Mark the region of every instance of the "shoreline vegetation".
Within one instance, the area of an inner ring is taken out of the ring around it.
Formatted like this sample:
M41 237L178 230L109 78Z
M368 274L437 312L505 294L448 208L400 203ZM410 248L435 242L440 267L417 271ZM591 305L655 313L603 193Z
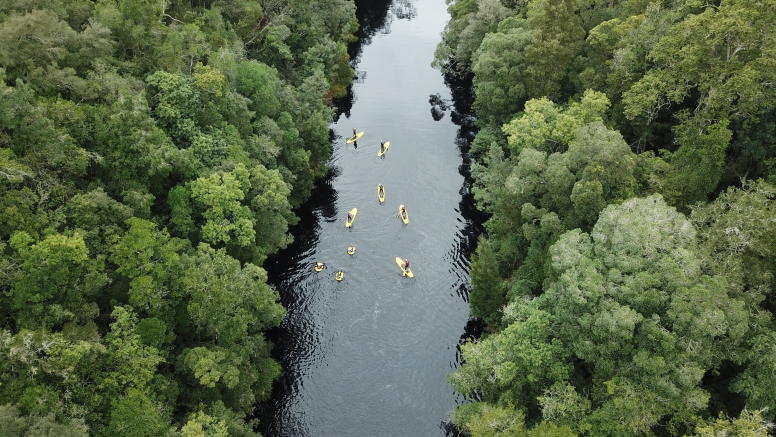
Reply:
M0 390L0 434L11 436L257 436L251 416L257 401L267 399L281 370L262 331L278 326L286 313L267 281L263 260L292 242L287 228L299 221L292 210L308 198L313 180L326 174L331 148L328 125L335 113L330 101L344 95L354 76L347 50L358 28L353 1L289 2L233 0L196 2L153 2L145 0L37 0L5 3L0 8Z
M450 18L432 64L447 74L473 74L478 132L472 144L474 193L479 209L490 214L472 263L471 315L488 323L485 335L462 346L462 366L448 377L454 388L470 400L452 411L452 422L472 437L507 436L773 436L776 413L776 299L774 277L776 242L776 3L772 0L661 0L453 0L449 2Z

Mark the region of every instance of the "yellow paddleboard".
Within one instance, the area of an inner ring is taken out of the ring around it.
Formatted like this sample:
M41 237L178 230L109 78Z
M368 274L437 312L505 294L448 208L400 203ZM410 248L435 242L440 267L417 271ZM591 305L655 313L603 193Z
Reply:
M340 270L336 273L335 278L338 281L342 281L344 277L344 272Z
M404 213L402 213L402 207L404 207L404 205L400 205L399 208L399 215L405 225L409 223L409 219L408 212L406 211L406 207Z
M356 251L356 247L354 246L349 246L347 250L347 252L349 255L353 255Z
M378 200L379 198L380 203L383 203L385 199L385 192L384 187L383 187L380 185L379 184L377 190L378 196Z
M414 276L411 270L412 269L405 269L404 265L404 261L401 258L397 257L395 259L397 264L398 264L403 273L403 276L407 276L408 277L413 278Z
M390 141L389 141L384 144L384 149L382 152L378 152L378 157L382 157L387 151L390 145Z
M356 141L361 138L364 134L364 132L359 132L354 136L350 138L345 142L348 144L350 144Z
M346 227L349 228L351 227L356 216L357 212L357 208L353 208L350 212L351 213L351 217L350 220L347 220L346 218Z

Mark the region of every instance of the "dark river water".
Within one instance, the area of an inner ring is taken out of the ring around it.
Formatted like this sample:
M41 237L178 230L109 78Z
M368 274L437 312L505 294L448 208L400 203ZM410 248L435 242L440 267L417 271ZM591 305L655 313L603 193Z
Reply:
M468 320L469 261L481 220L474 211L468 188L468 140L471 134L466 85L447 84L443 76L429 65L448 16L444 0L357 2L362 39L351 47L358 78L349 97L340 102L341 115L331 126L335 140L330 176L315 185L311 200L297 212L302 221L292 230L296 243L264 263L288 313L281 327L268 335L275 343L274 356L282 363L285 373L275 386L274 397L256 408L263 436L452 436L447 424L449 411L463 401L446 381L446 375L460 365L459 344L476 330ZM409 258L415 278L403 277L394 259ZM354 126L365 133L356 146L344 144ZM344 227L348 209L359 208L352 229ZM396 215L400 204L405 204L411 220L407 226ZM381 139L391 144L383 160L377 156ZM386 190L385 204L379 204L376 189L381 182ZM312 269L317 260L328 266L321 274ZM337 268L345 271L344 281L338 283L334 278ZM357 253L350 257L345 251L350 244L357 246Z

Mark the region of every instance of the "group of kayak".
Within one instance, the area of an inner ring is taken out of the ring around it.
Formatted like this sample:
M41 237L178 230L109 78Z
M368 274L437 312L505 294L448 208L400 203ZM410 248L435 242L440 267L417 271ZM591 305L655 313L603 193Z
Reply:
M410 268L410 263L408 259L403 260L399 257L395 258L397 264L402 271L402 275L411 278L414 276ZM353 208L348 212L345 224L346 228L351 228L357 214L357 208ZM409 222L409 216L405 206L403 204L399 206L398 215L406 226ZM347 144L354 143L363 136L364 132L357 132L355 126L353 129L353 136L346 141ZM378 199L381 204L385 202L385 189L382 184L378 184L377 191ZM378 156L383 158L388 149L390 142L382 142ZM321 262L316 262L314 268L316 272L320 272L325 269L325 264ZM335 279L341 282L344 278L344 270L340 269L335 274ZM356 246L350 245L347 249L347 253L352 256L356 251Z

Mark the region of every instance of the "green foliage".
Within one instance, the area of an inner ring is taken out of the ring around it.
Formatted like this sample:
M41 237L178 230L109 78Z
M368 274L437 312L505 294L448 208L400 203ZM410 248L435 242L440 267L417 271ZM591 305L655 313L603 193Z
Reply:
M227 424L224 421L208 415L201 411L200 411L191 417L181 430L182 437L227 437L229 436Z
M357 28L354 3L346 0L283 4L230 0L213 3L153 2L145 0L35 0L0 4L0 308L0 397L1 435L213 435L255 436L253 421L245 421L257 399L266 399L282 369L270 356L271 345L261 332L278 325L285 313L259 264L291 241L287 228L298 221L291 208L305 201L315 178L325 174L331 151L327 125L333 116L329 98L342 94L353 78L345 45Z
M492 24L482 14L482 1L452 0L448 9L451 17L435 54L435 67L472 73L480 131L472 145L474 196L479 208L491 214L472 267L471 315L485 319L491 329L483 340L463 346L465 365L449 377L457 390L482 401L460 406L453 414L454 422L473 435L706 435L765 435L776 408L773 383L774 295L773 186L753 179L764 177L772 183L774 82L774 1L753 2L744 0L656 2L644 0L504 1L501 22ZM568 372L550 377L522 364L550 344L559 347L555 361ZM518 329L535 342L530 351L511 337ZM548 321L525 328L537 310ZM693 214L690 222L668 205Z
M201 230L203 240L212 244L227 243L234 237L237 241L237 245L246 246L254 243L255 237L254 224L250 210L247 206L243 206L241 202L250 187L249 174L245 166L239 164L233 172L220 174L216 173L206 178L201 178L191 183L192 197L206 208L203 217L207 220Z
M525 16L526 1L518 0L516 5L505 6L505 2L486 0L463 0L461 1L451 2L448 8L451 18L442 34L443 40L436 49L434 61L432 65L446 70L452 61L458 70L469 70L474 62L475 53L486 35L495 31L501 21L511 16Z
M278 109L279 103L275 95L278 79L276 70L264 64L254 61L246 61L238 64L235 73L235 88L241 94L249 98L251 102L250 108L255 114L256 119L275 116Z
M723 1L718 8L709 7L675 25L651 50L649 57L656 65L624 95L628 117L646 116L652 119L666 103L681 102L688 98L691 90L696 90L698 96L694 99L706 120L732 115L734 111L744 117L758 112L773 105L774 94L763 84L773 80L774 64L773 45L768 43L769 37L762 38L763 29L770 33L769 25L776 17L772 2L768 1L758 6L750 1ZM702 28L705 38L698 38L696 32Z
M156 433L169 427L169 418L159 411L148 386L162 359L155 348L142 345L136 332L137 316L126 308L116 307L112 314L114 322L110 326L110 330L102 340L97 336L88 340L71 339L61 334L53 334L40 330L35 332L23 330L13 336L8 330L1 333L3 351L1 388L5 399L21 407L24 414L31 414L28 424L40 420L53 429L61 425L63 435L85 435L86 429L84 422L89 425L90 435L108 433L107 429L120 430L122 435L147 435L146 431ZM53 424L53 416L62 421L64 425ZM133 416L141 410L143 414L142 421ZM75 434L80 429L85 434ZM82 381L90 381L86 387Z
M459 371L448 375L448 380L458 392L467 395L477 392L484 394L483 401L499 406L511 406L521 409L533 403L544 387L550 387L557 381L565 381L573 368L568 361L568 353L558 341L552 339L550 314L538 309L529 303L521 308L506 309L508 313L514 310L520 313L513 316L519 319L509 324L503 331L477 342L468 342L462 346L462 353L466 360L466 365Z
M152 87L151 92L155 95L152 99L154 114L158 123L166 129L172 139L181 147L192 141L199 130L196 123L200 110L200 95L197 89L193 86L191 78L181 73L175 74L158 71L147 78L148 85Z
M499 272L497 259L493 250L486 240L482 239L478 245L477 254L472 257L472 267L471 271L472 287L469 298L470 311L472 316L481 318L490 324L498 323L500 316L500 311L504 298L503 286Z
M126 221L129 229L114 247L112 253L111 261L117 265L117 271L130 279L128 297L128 302L137 310L142 310L150 315L165 318L177 302L169 297L173 277L172 272L177 268L181 252L187 248L188 242L171 238L166 231L159 231L153 223L137 218L132 218Z
M486 34L474 56L472 68L474 75L473 85L477 96L475 106L481 121L488 124L499 125L509 121L522 107L527 94L524 75L525 63L524 49L531 41L531 33L525 20L513 16L499 23L498 31Z
M217 251L203 244L199 246L196 256L188 256L183 262L183 270L179 285L188 291L190 298L188 305L188 312L192 322L201 334L218 339L219 344L241 343L249 332L277 326L284 317L285 311L277 302L279 296L266 285L266 271L250 263L240 268L240 262L230 257L222 250Z
M19 275L11 290L12 307L16 314L15 322L18 326L33 329L40 327L50 328L71 321L83 323L96 317L96 308L86 300L106 283L107 279L102 272L104 257L90 260L87 248L81 235L76 234L72 237L59 234L52 235L37 243L26 233L15 233L10 242L11 247L17 251L20 260Z
M656 195L605 208L590 235L577 230L565 233L550 249L553 273L543 295L533 300L515 300L505 311L506 329L479 342L466 344L463 349L466 365L449 379L461 393L485 392L484 401L498 406L511 405L518 409L535 410L539 399L544 419L594 435L643 435L667 417L675 436L706 408L710 394L700 384L705 373L721 365L724 351L748 349L750 314L744 302L731 293L725 277L704 274L696 232L691 223Z
M574 2L570 0L537 0L529 4L527 16L528 24L532 34L532 42L525 48L526 76L526 81L528 96L534 98L547 97L554 100L560 96L560 84L567 72L576 53L582 47L585 32L581 25L579 18L574 12Z
M545 98L531 100L526 103L524 112L503 126L503 131L508 137L508 143L513 152L517 153L524 148L528 147L551 152L564 150L572 139L577 128L585 124L601 120L609 106L609 100L601 93L587 90L579 102L572 102L565 108L560 108L552 102Z
M493 407L486 404L473 403L467 405L456 412L453 416L454 423L462 427L473 437L521 437L526 435L526 431L524 426L523 415L519 412L507 407ZM468 410L476 410L475 414Z
M56 420L53 413L49 413L43 416L39 415L22 415L17 407L8 404L0 406L0 437L39 437L50 435L55 435L61 437L89 437L88 428L84 423L82 419L71 419L67 420L62 423Z
M706 423L698 426L692 437L721 437L725 436L756 437L765 437L769 435L768 430L774 428L774 424L765 422L760 411L752 411L744 409L740 416L731 420L720 417L714 420L710 420Z
M706 196L715 190L724 170L725 151L733 134L728 128L726 121L708 126L702 126L699 119L695 118L680 125L676 128L677 135L676 140L680 145L679 150L665 157L671 168L671 172L666 178L664 192L671 203L681 207L700 201L706 200Z
M154 401L146 394L136 389L129 389L127 395L121 397L111 402L111 416L108 429L108 432L114 435L133 436L163 435L169 426L167 421L160 413Z

